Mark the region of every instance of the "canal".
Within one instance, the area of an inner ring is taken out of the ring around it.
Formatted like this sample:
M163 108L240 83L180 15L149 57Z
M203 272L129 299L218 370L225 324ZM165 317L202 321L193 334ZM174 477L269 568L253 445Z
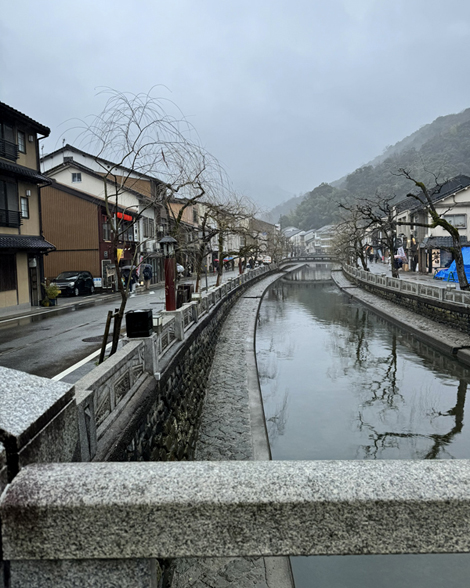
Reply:
M273 460L419 459L447 459L470 458L470 427L465 427L465 406L470 377L469 369L420 342L348 298L331 282L331 266L319 264L274 284L266 294L261 307L256 338L258 368ZM470 555L324 556L291 559L297 588L442 588L454 588L468 586L470 575Z

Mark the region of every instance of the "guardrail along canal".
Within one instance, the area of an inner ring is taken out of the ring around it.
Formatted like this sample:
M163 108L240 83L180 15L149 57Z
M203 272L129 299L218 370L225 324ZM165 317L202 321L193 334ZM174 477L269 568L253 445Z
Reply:
M391 325L346 296L330 280L331 265L319 264L273 284L262 302L256 340L258 366L271 449L275 460L417 459L470 459L470 427L465 426L465 408L470 379L470 369L416 340L410 334ZM341 556L329 557L292 558L296 588L392 588L402 587L425 588L452 588L467 586L470 578L470 555L440 555Z

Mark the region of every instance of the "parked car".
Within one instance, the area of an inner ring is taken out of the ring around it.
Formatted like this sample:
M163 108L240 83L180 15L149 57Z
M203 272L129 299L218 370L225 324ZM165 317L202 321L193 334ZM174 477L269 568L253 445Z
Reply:
M52 282L54 284L60 289L62 295L70 295L77 296L86 293L92 294L94 291L94 281L91 273L87 271L66 271L59 274Z

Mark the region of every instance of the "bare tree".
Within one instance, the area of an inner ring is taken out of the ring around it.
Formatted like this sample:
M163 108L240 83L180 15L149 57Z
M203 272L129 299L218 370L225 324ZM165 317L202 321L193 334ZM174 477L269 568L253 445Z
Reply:
M353 205L348 205L340 204L341 208L349 212L353 218L362 219L362 228L366 234L370 234L375 233L378 246L384 249L388 249L390 252L391 272L393 277L398 278L398 270L393 255L396 242L396 220L397 212L394 204L395 196L383 196L377 193L374 199L365 198L360 200Z
M116 269L117 286L121 295L121 303L115 318L112 354L116 349L129 291L129 283L123 283L118 261L118 242L129 229L129 222L125 223L124 218L118 219L114 213L129 190L140 190L142 179L155 178L147 194L148 206L168 207L168 202L177 195L183 195L186 199L184 208L207 193L204 187L208 171L219 167L215 159L201 147L194 138L195 130L171 101L153 97L151 92L147 94L133 94L107 89L103 92L109 96L101 113L91 118L91 122L81 122L81 139L95 155L95 160L102 170L105 205L112 233L112 254ZM176 216L178 225L181 221L182 212ZM137 252L136 248L132 262L134 265ZM135 223L135 216L130 225Z
M459 230L455 227L446 219L444 215L438 212L433 198L433 194L439 193L441 188L446 184L438 181L438 176L434 176L436 186L430 191L423 182L419 181L412 176L411 172L401 167L399 174L414 183L420 192L407 194L407 197L413 199L418 202L431 218L431 222L427 223L413 223L413 224L430 228L440 227L449 234L452 239L452 245L449 249L452 253L455 260L457 273L461 290L469 290L470 288L465 271L462 249ZM449 209L453 209L453 204ZM404 225L409 223L400 223Z
M367 271L368 269L367 259L364 248L365 239L367 235L364 220L358 210L352 208L348 210L349 214L337 225L338 229L334 244L335 249L338 253L340 260L359 268L358 261L360 261L363 269Z

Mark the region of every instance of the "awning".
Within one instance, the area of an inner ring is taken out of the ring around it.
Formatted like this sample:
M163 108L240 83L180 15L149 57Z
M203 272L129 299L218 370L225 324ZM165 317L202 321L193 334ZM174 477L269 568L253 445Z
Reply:
M42 253L56 250L56 247L41 237L37 236L9 235L0 235L0 250L8 249L16 251L31 251L39 253Z

